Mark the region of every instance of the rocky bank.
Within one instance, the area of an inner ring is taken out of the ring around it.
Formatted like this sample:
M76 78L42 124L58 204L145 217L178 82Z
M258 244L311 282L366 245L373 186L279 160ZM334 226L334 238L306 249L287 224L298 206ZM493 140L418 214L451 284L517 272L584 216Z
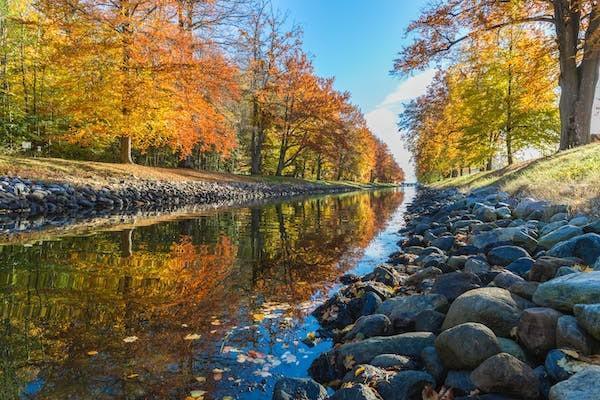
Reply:
M162 210L167 211L190 205L207 205L242 204L260 200L291 197L300 195L333 193L356 190L349 186L302 183L297 184L281 183L270 184L264 183L223 183L192 181L173 182L131 178L104 185L75 185L68 183L35 181L18 177L0 176L0 222L3 231L20 230L19 226L30 226L26 224L13 224L12 222L26 219L33 220L43 218L53 224L59 224L63 221L72 221L73 216L89 218L106 215L125 214L135 211L151 211Z
M282 378L276 385L272 399L391 400L425 399L430 400L472 399L501 400L519 399L582 400L600 400L600 220L593 220L584 215L571 215L567 207L527 198L517 200L494 188L484 188L466 195L454 190L438 191L422 190L408 208L406 226L401 232L400 250L366 276L342 276L343 288L313 312L322 325L319 336L333 338L334 348L316 358L310 368L311 379ZM325 386L335 391L328 396Z

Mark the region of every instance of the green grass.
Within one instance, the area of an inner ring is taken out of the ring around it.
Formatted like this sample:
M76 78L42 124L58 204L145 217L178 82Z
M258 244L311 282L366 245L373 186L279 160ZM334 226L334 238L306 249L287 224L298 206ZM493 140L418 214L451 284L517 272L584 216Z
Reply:
M574 211L585 212L600 215L600 143L586 146L559 153L551 156L517 164L498 170L479 173L450 179L438 182L430 185L437 188L456 187L467 190L494 185L516 196L529 196L547 200L557 203L570 205Z

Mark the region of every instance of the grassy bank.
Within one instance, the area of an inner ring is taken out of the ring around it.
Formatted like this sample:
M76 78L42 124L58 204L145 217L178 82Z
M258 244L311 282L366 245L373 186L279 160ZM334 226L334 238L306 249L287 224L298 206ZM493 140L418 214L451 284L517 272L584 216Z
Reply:
M78 185L84 185L101 186L130 179L140 179L177 182L188 181L217 182L243 182L247 183L260 182L274 185L281 184L287 184L318 183L326 186L337 185L349 186L359 189L383 186L381 187L393 186L388 184L373 184L344 181L312 181L286 177L241 175L181 168L162 168L133 165L69 160L54 158L32 158L8 156L0 156L0 175L17 176L30 179L57 182L67 182Z
M600 215L600 144L592 144L587 146L567 151L551 156L512 165L503 169L454 178L438 182L430 186L441 188L448 187L457 187L463 189L472 189L490 185L497 185L503 190L517 196L529 196L554 202L570 205L575 212L582 212Z

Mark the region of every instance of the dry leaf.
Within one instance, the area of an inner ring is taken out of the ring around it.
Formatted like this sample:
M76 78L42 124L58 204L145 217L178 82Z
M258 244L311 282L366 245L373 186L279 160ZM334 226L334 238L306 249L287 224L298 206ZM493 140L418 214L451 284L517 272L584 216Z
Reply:
M138 337L136 336L130 336L125 338L124 337L123 342L129 343L132 343L138 340Z
M201 335L197 334L193 333L195 334L189 334L184 337L184 340L197 340L201 338Z
M89 356L94 356L98 354L98 352L93 350L92 351L88 351L87 354Z

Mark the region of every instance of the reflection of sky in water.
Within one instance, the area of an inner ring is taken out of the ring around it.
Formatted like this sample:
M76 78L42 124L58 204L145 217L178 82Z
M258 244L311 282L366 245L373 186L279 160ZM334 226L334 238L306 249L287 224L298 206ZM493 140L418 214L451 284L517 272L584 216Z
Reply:
M0 265L0 311L6 327L0 334L7 347L0 382L0 392L18 394L21 399L126 399L151 398L180 399L192 395L207 399L259 399L269 397L275 380L281 376L306 376L306 370L316 356L330 347L330 342L319 342L312 348L302 341L319 328L316 320L308 314L314 304L335 289L334 278L347 271L362 274L381 262L395 249L404 206L397 208L402 195L389 193L377 196L367 193L263 207L259 210L239 209L195 220L177 221L137 229L132 232L115 232L84 238L68 238L27 248L13 246L1 248L4 261Z

